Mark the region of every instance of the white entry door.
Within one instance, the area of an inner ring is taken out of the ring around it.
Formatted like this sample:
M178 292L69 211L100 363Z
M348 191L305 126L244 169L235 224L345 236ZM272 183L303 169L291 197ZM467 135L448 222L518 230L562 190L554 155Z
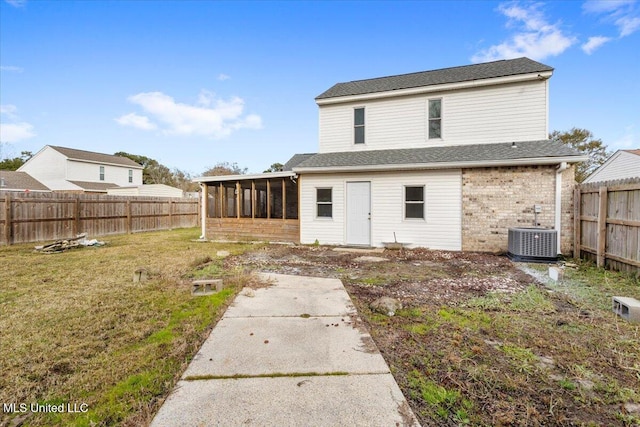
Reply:
M354 245L362 245L371 246L371 212L370 189L370 182L347 182L346 201L346 230L347 244Z

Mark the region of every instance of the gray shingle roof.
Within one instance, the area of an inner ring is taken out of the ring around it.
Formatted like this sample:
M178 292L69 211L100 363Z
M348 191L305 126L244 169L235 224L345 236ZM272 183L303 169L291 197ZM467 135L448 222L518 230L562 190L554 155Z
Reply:
M80 187L84 190L87 191L106 192L107 189L112 188L118 188L120 187L116 184L113 183L99 182L75 181L68 181Z
M283 166L283 171L292 171L292 169L302 162L308 159L314 155L316 153L303 153L299 154L294 154Z
M506 162L527 159L567 157L576 157L577 162L581 160L579 152L563 144L549 140L517 142L515 148L509 143L484 144L406 149L379 150L348 152L318 153L294 167L294 171L311 171L315 168L321 169L340 168L361 168L383 166L422 165L426 166L437 167L438 163L491 162L499 161Z
M469 81L541 72L553 71L552 67L539 63L528 58L524 57L510 60L503 60L485 63L463 66L399 75L339 83L329 89L315 98L317 100L329 98L389 91L411 88Z
M107 154L93 152L57 146L49 146L52 148L71 159L84 160L101 163L107 163L119 165L136 168L142 168L142 166L129 158Z
M49 191L49 188L25 172L0 170L0 190L17 190L22 191L26 190Z

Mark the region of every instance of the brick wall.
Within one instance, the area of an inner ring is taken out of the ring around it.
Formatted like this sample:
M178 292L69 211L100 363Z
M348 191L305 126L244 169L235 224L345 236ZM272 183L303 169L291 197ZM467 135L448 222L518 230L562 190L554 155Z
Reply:
M534 227L534 205L541 205L542 211L537 218L539 227L554 228L555 222L555 184L557 165L548 166L528 166L462 169L462 249L468 251L507 252L508 227ZM574 169L571 165L562 175L562 236L561 251L566 254L570 254L572 250Z

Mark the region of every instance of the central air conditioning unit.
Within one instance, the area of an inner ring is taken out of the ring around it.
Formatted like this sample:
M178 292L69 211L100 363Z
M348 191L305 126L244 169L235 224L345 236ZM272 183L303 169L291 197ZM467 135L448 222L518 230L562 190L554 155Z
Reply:
M533 262L553 262L557 261L557 231L553 230L537 228L508 228L508 257L514 261Z

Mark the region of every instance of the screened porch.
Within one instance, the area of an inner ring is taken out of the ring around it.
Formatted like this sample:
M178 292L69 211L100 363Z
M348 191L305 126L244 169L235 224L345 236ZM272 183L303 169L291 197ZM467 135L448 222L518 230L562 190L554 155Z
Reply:
M203 203L203 236L211 240L260 240L293 242L298 243L300 238L299 215L299 199L297 177L293 172L273 172L268 174L202 177L196 179L202 187Z

